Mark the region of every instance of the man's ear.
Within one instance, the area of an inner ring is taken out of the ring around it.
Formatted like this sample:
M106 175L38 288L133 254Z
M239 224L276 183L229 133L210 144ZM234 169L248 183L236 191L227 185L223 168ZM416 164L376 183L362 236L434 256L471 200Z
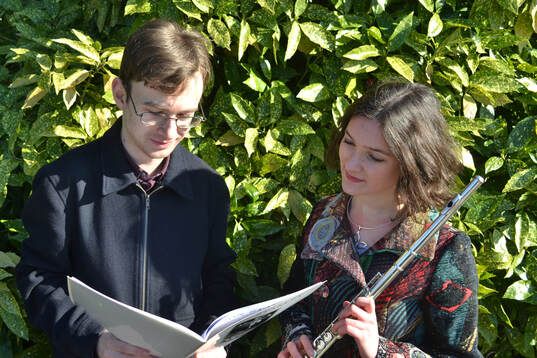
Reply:
M127 93L125 88L120 78L118 77L117 77L113 79L112 86L112 91L113 97L118 108L124 111L127 106L128 106Z

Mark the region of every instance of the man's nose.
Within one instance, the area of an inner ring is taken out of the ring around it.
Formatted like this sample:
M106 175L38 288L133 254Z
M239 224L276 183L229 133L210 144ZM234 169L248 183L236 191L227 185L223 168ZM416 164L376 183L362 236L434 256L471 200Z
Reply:
M175 118L168 118L167 120L163 122L161 128L166 134L167 138L173 138L177 137L178 132L178 128L176 122L177 122Z

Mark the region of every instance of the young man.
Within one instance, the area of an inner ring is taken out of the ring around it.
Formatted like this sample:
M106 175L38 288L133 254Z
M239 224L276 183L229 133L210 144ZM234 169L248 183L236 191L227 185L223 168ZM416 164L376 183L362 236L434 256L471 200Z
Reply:
M126 45L119 77L114 80L112 89L115 101L124 114L102 138L69 152L56 161L42 168L35 178L33 192L24 209L23 220L29 235L23 246L21 261L17 268L17 280L30 321L48 334L53 346L55 357L151 357L147 351L118 340L78 307L72 304L66 291L66 275L75 276L97 290L120 301L179 323L199 332L206 328L213 318L234 308L234 272L229 266L236 256L224 241L229 207L229 194L222 178L199 158L178 145L190 129L200 123L203 117L199 104L205 83L210 75L210 61L202 35L183 30L171 22L155 20L146 24L132 35ZM224 349L216 349L197 356L225 357Z

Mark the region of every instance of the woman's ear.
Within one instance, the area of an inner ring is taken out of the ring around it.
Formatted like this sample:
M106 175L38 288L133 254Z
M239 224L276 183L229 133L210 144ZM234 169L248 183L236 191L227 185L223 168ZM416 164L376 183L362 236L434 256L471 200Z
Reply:
M124 111L128 104L127 93L125 88L120 78L118 77L117 77L113 80L112 85L112 92L114 100L118 108Z

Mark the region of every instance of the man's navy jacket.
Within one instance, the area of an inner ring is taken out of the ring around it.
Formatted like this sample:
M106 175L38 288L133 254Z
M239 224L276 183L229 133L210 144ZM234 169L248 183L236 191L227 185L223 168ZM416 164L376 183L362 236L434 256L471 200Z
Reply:
M229 200L229 194L223 179L203 161L179 145L172 154L168 168L160 187L147 194L139 186L120 143L121 119L100 139L75 149L40 170L34 181L33 192L23 211L23 222L30 236L23 242L22 257L17 269L17 283L23 297L30 322L47 333L54 347L55 357L94 357L97 339L102 327L78 307L72 304L66 292L66 275L72 275L104 294L130 305L179 323L199 332L203 330L211 319L234 308L235 302L233 292L234 274L229 265L236 257L225 241Z

